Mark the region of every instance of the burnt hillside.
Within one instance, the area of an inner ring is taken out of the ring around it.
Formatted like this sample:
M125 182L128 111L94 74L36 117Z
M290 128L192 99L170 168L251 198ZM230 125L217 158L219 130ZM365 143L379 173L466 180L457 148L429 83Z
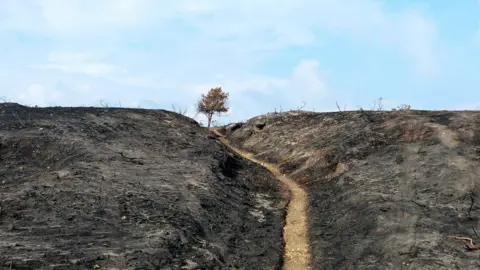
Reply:
M258 116L244 123L230 125L223 128L230 141L240 148L255 153L257 158L279 164L284 173L302 183L309 196L309 237L313 269L480 269L479 251L467 251L463 242L445 238L454 235L480 239L480 186L480 112L461 112L435 111L400 111L386 112L356 111L329 113L292 112Z
M278 269L282 263L283 250L282 231L288 194L265 169L233 154L206 130L190 119L168 111L114 108L31 108L13 104L0 104L0 269L211 269Z

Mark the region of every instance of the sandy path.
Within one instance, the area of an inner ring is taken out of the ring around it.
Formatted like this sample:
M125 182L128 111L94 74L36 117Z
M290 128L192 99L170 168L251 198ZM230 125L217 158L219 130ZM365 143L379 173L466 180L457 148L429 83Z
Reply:
M306 193L296 182L281 174L277 166L273 164L267 163L254 158L252 154L236 148L231 145L225 137L216 130L212 131L219 136L221 141L227 146L240 155L267 168L276 178L287 186L291 193L291 199L288 205L286 223L284 227L283 234L285 245L284 263L283 270L297 270L310 269L309 265L310 259L310 253L307 232L307 218L306 211L308 202Z

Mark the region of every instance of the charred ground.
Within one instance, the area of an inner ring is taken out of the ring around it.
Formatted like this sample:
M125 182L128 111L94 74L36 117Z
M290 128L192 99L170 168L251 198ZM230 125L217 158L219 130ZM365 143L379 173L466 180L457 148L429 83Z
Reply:
M309 238L312 254L312 269L480 269L479 252L468 252L461 241L445 240L446 236L453 235L466 236L478 239L477 230L480 234L480 177L480 112L416 111L376 112L366 111L329 113L291 112L258 116L245 123L239 123L226 126L223 131L234 145L242 149L255 153L258 158L279 164L284 172L303 184L309 195Z
M279 269L282 263L283 250L282 231L288 194L265 169L233 154L206 130L190 119L168 111L114 108L33 108L12 104L0 104L0 268L5 269L91 269L96 266L106 269Z

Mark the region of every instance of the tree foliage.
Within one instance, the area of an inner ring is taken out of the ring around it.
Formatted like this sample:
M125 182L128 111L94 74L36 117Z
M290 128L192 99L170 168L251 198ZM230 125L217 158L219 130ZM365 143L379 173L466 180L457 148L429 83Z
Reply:
M222 113L228 112L229 108L227 102L229 94L223 91L221 87L217 87L215 88L211 88L207 94L202 94L200 99L197 105L197 112L203 114L207 117L208 123L208 128L210 127L213 115L217 114L218 116Z

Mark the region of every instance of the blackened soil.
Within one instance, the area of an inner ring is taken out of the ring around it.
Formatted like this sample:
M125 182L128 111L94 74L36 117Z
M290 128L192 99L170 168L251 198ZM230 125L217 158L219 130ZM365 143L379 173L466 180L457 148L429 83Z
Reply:
M247 151L255 153L257 158L279 164L282 170L305 187L309 197L309 239L312 252L312 269L480 269L479 251L466 251L464 243L445 238L452 235L470 237L476 242L480 240L480 112L470 111L410 111L380 112L362 111L329 113L293 112L269 114L252 118L248 122L226 126L223 130L234 145Z
M275 179L263 168L231 153L217 139L191 119L168 111L113 108L31 108L13 104L0 104L0 269L270 269L280 269L283 253L282 230L288 196Z

